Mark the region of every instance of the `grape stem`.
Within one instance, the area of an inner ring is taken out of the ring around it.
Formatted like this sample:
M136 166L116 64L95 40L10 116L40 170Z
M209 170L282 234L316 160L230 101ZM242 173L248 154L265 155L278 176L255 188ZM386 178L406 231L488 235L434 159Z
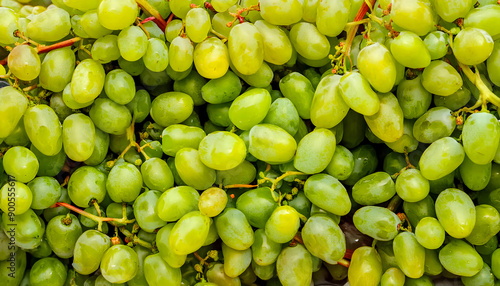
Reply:
M349 268L350 264L350 262L349 261L345 259L340 259L342 260L337 261L338 264L343 266L347 268Z
M390 202L389 203L387 207L390 211L395 212L395 211L399 206L402 201L402 200L398 195L394 195Z
M125 240L127 243L131 243L135 245L139 245L149 249L155 252L157 251L155 247L150 243L141 239L136 235L132 233L125 228L125 226L123 226L119 227L119 229L122 234L125 235Z
M469 66L459 62L458 63L460 67L463 72L467 77L478 89L480 93L480 97L476 103L468 109L475 109L482 105L482 111L487 111L487 103L489 102L493 104L498 107L500 107L500 98L496 96L493 92L491 92L481 79L479 71L476 67L473 73Z
M223 187L227 189L232 188L253 188L258 187L258 185L242 184L233 184L231 185L227 185Z
M258 181L258 184L261 184L267 181L271 182L273 184L272 185L270 189L273 199L280 204L281 204L281 198L282 200L281 193L279 197L276 197L276 196L274 192L276 188L278 183L285 178L289 176L300 175L306 175L305 173L297 171L287 171L280 176L275 179L272 179L267 177L263 177L262 179Z
M167 25L167 24L159 12L146 0L136 0L136 3L147 13L156 18L153 20L164 33Z

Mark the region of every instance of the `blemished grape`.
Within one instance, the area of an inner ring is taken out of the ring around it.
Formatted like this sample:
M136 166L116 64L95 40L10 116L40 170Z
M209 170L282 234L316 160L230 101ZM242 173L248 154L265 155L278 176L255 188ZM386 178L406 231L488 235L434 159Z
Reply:
M0 207L3 219L0 228L0 282L7 285L226 285L301 285L404 286L461 283L466 286L493 285L500 276L500 253L497 248L500 229L500 115L500 7L496 0L365 0L87 0L0 0Z

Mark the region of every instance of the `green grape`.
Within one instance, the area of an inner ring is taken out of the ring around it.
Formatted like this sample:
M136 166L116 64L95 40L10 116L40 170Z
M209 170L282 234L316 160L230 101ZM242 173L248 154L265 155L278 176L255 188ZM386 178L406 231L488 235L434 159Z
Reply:
M392 4L390 15L395 24L405 30L408 30L413 32L419 36L423 36L435 29L438 19L436 12L433 8L430 0L395 0Z
M458 189L448 188L440 193L436 201L436 214L439 221L449 235L455 238L464 238L470 235L474 227L476 219L476 211L474 207L474 204L469 196L464 192Z
M1 210L5 213L12 213L15 215L19 215L24 213L29 210L32 203L33 197L32 192L29 187L24 184L20 182L10 181L1 188L0 193L0 206Z
M294 156L297 146L295 139L283 129L277 126L269 124L258 124L251 128L249 136L250 136L248 151L258 159L266 162L270 164L276 164L285 163L291 160Z
M197 149L201 141L206 135L204 131L200 128L178 124L173 124L164 129L162 133L162 149L165 154L169 156L174 156L181 149L187 147Z
M234 27L234 26L239 24L239 21L237 21L233 22L231 26L229 27L228 28L227 23L232 22L234 18L234 17L230 15L231 11L227 10L226 11L217 13L212 17L212 29L227 38L229 35L230 30ZM258 11L249 11L247 17L251 15L256 12L259 19L261 19L260 14ZM232 6L231 9L233 9L238 6ZM213 7L213 2L212 5Z
M449 3L440 1L433 0L435 1L431 1L438 15L444 20L450 23L454 21L458 18L462 18L466 16L470 9L472 9L475 3L473 0L457 1L453 3Z
M83 31L89 38L93 38L97 39L104 36L112 33L112 30L107 29L100 23L98 14L98 10L93 9L87 11L81 16L80 20L80 24Z
M67 7L75 9L77 9L84 12L89 10L92 9L96 9L98 6L100 1L98 0L93 0L83 3L77 0L56 0L58 1L53 1L57 6L63 8Z
M417 118L423 115L428 109L431 103L432 99L431 93L426 90L422 85L420 75L414 79L408 80L404 80L398 85L397 90L397 97L405 118L408 119L412 119Z
M63 48L51 51L46 55L42 62L41 67L39 78L40 86L48 90L55 92L59 92L63 91L67 84L70 83L73 72L75 68L75 56L73 52L70 47L65 47L67 48Z
M224 269L224 265L220 263L216 263L215 265L206 272L206 279L209 281L205 284L198 285L199 283L195 284L198 286L208 286L219 285L236 286L241 285L241 282L239 277L232 278L226 275ZM202 283L204 282L199 282Z
M80 103L75 100L71 92L71 83L68 83L64 89L62 95L63 103L69 108L73 110L80 109L87 107L93 104L95 100L91 100L89 101L84 103Z
M495 39L497 39L500 33L500 30L498 26L498 17L500 14L500 8L496 5L481 5L481 6L470 10L466 17L464 19L464 26L467 27L479 28L484 30L491 36Z
M26 183L34 179L38 171L39 167L39 163L34 153L25 147L20 146L16 146L7 150L7 151L3 156L3 167L6 174L13 177L17 181L22 183Z
M228 200L227 195L225 191L221 189L216 187L212 187L204 191L200 196L198 204L198 207L201 213L209 217L215 217L223 211L226 206Z
M186 260L187 255L178 255L172 252L169 243L169 239L171 231L175 224L176 223L170 223L163 227L159 230L156 236L156 242L158 250L160 255L171 267L178 268L184 264Z
M119 67L124 70L128 73L133 76L137 76L143 73L145 69L145 66L143 61L142 58L137 59L139 60L133 61L128 61L124 59L124 58L120 56L118 60Z
M496 278L500 277L500 261L499 257L500 251L495 250L492 254L491 257L491 268L492 272Z
M257 277L263 280L268 280L275 276L276 275L275 270L276 268L275 263L269 265L263 266L256 264L254 260L253 262L252 260L251 267ZM280 250L281 252L281 246L280 248L279 252Z
M201 0L187 0L189 1L181 0L171 0L169 4L171 10L173 14L181 19L184 19L191 8L191 5L198 6L203 6L204 2Z
M245 250L237 250L233 249L226 245L227 244L222 243L222 253L224 257L224 271L227 276L234 278L239 276L250 266L252 259L252 250L249 248Z
M251 247L254 241L254 232L248 221L245 216L240 210L233 208L226 208L223 212L214 219L216 228L219 235L222 241L228 246L234 249L239 250L243 250L247 249Z
M322 78L317 87L311 104L310 115L311 122L317 127L330 128L337 126L345 117L350 108L345 102L337 87L339 84L341 76L337 75L328 75Z
M236 98L232 103L229 109L229 117L232 123L240 129L245 130L251 129L254 126L264 120L271 105L271 96L267 90L260 88L254 88L254 89L247 91Z
M2 28L0 31L0 42L1 46L14 44L17 40L16 36L14 36L14 32L19 29L18 22L18 17L15 12L7 7L0 7L0 25Z
M293 51L292 44L289 38L285 32L280 28L263 20L257 20L254 24L259 31L262 37L263 42L264 58L265 61L274 64L279 65L283 65L291 59Z
M156 206L160 196L162 192L149 190L145 192L138 196L134 202L133 208L134 210L134 216L137 222L142 229L148 232L152 232L156 229L162 227L167 224L164 220L160 219L156 211Z
M31 208L36 210L40 209L40 210L48 208L57 202L61 195L61 187L56 179L51 177L37 177L27 184L33 195L33 201L31 205Z
M123 105L127 104L132 101L135 95L135 84L132 76L123 70L119 69L115 69L107 74L105 80L104 85L104 89L106 94L108 98L119 104Z
M82 166L75 171L71 176L68 183L68 194L72 202L77 206L85 208L91 205L91 201L95 199L99 203L103 201L106 194L106 180L107 176L99 171L95 168L90 166Z
M9 136L15 129L19 122L22 118L28 106L28 101L21 92L14 88L9 86L5 86L7 87L0 88L0 100L2 103L0 106L0 138L5 138Z
M171 267L167 262L163 260L160 254L152 254L145 258L144 263L144 275L147 281L148 285L181 285L182 276L181 271L182 270Z
M412 202L417 202L425 198L429 194L430 190L430 185L428 180L422 176L421 172L417 169L409 169L404 171L397 177L395 185L396 191L399 197L405 201Z
M307 59L312 60L319 60L323 59L329 55L330 49L330 43L325 35L321 33L315 25L310 23L305 22L301 22L294 25L290 31L290 40L298 54Z
M106 28L112 30L121 30L127 28L135 22L139 9L137 3L133 0L102 0L99 5L98 10L98 15L100 24Z
M51 257L47 257L36 261L33 265L29 273L29 284L34 286L53 285L63 285L66 280L67 274L67 270L65 265L61 261L56 258Z
M466 65L475 65L479 64L483 62L489 57L492 52L494 47L494 43L492 37L485 31L481 29L475 28L465 28L456 35L454 39L453 49L453 53L458 61Z
M179 174L180 178L188 185L198 190L203 190L208 188L212 186L216 178L216 174L214 170L204 165L200 158L198 150L191 148L187 147L183 148L176 153L175 160L175 165L176 169Z
M396 236L396 237L393 241L394 252L397 263L399 267L406 276L410 278L417 278L421 277L424 273L425 255L425 248L419 244L414 234L410 232L402 232Z
M456 239L452 239L449 243L444 246L439 252L439 260L443 266L446 270L453 274L462 276L469 277L476 275L483 267L483 260L474 248L462 240ZM492 264L492 269L496 268Z
M91 53L93 59L103 64L108 63L112 61L120 59L120 52L118 47L117 36L115 35L107 35L96 40L92 46Z
M383 286L404 286L406 276L404 274L400 269L392 267L392 268L387 269L383 274L381 278L380 285Z
M306 0L302 2L303 12L302 19L307 22L315 23L317 18L317 9L319 1L317 0Z
M394 151L400 153L408 152L412 152L416 150L418 146L419 142L414 138L413 133L413 123L409 120L405 120L403 124L403 136L394 142L389 143L385 142L386 145Z
M186 33L190 40L195 43L199 43L206 39L208 34L212 27L210 18L209 14L206 9L202 8L193 8L189 10L184 19L185 25L185 29Z
M132 116L129 110L124 106L116 103L109 99L100 98L95 101L90 110L89 115L96 127L107 133L115 135L120 135L125 133L127 128L129 127L132 121Z
M174 83L174 91L178 92L182 92L188 94L193 100L195 107L206 103L202 97L202 93L201 91L202 87L206 84L208 80L203 77L195 70L190 70L187 76L180 80L176 80Z
M244 161L239 165L235 168L223 171L216 171L216 184L228 185L235 184L249 184L255 180L256 174L256 169L253 164L248 161Z
M169 62L170 66L174 71L181 72L188 70L192 66L193 62L193 56L194 48L189 38L185 37L177 36L171 42L169 49Z
M4 284L10 286L18 285L22 285L22 281L27 279L22 277L27 275L24 274L30 273L25 271L27 262L26 255L25 251L21 250L14 250L8 255L12 255L8 258L16 260L13 267L10 260L4 260L0 262L0 275ZM16 275L11 275L13 271ZM29 284L30 283L25 283L24 285Z
M348 178L352 172L354 168L354 159L352 153L348 149L341 145L337 145L334 153L331 160L325 170L328 174L339 180L344 180Z
M423 246L428 249L438 249L443 243L445 239L445 231L437 219L433 217L425 217L420 220L415 229L415 235L418 242Z
M269 86L274 77L274 74L270 66L265 62L263 62L261 66L257 72L251 75L244 75L238 72L234 66L230 62L231 69L235 74L248 84L253 87L260 88L265 88Z
M389 51L385 46L378 43L373 44L365 47L359 52L357 60L357 65L361 74L365 77L374 89L382 93L391 91L396 80L396 67L394 61L394 59Z
M75 246L78 239L82 233L82 229L81 225L76 216L72 215L67 216L65 215L59 215L51 219L47 225L46 231L46 235L48 244L52 250L58 257L63 258L68 258L73 257L74 251Z
M346 250L346 243L344 234L335 221L326 214L317 214L312 216L308 219L301 232L305 247L309 250L311 254L318 257L328 263L334 264L339 260L343 258Z
M233 72L229 71L222 77L216 79L212 79L202 86L201 91L201 95L206 102L213 104L218 104L230 102L239 96L242 89L242 85L239 78Z
M492 272L490 267L488 264L484 263L482 269L475 275L471 277L461 277L462 284L463 282L465 286L482 285L494 285L495 283L494 275L492 275Z
M53 109L46 105L41 104L29 108L24 115L24 125L28 136L33 145L44 155L51 156L58 154L62 147L62 126L56 114Z
M396 190L394 182L389 174L385 172L376 172L362 178L356 182L352 188L352 196L354 201L362 205L375 205L389 200L396 194Z
M262 37L258 29L251 23L246 22L236 26L231 29L228 39L228 47L227 47L231 61L234 66L241 74L248 75L256 73L261 66L264 59L264 45ZM263 4L261 4L261 11L263 11Z
M27 36L36 41L41 41L52 42L60 40L69 34L71 27L70 17L69 13L62 9L55 7L52 9L48 9L38 14L32 16L26 28Z
M494 236L500 231L500 214L493 206L485 204L475 206L476 212L476 221L473 229L470 235L466 237L467 241L474 245L481 245L485 244Z
M105 158L106 157L109 146L110 139L109 138L109 134L104 132L97 128L95 128L95 134L94 149L92 154L88 159L83 162L87 165L89 165L94 166L100 164ZM40 164L42 167L42 163L39 158Z
M435 107L430 109L420 117L415 122L413 126L413 135L415 139L423 143L431 143L441 138L450 136L455 129L456 125L456 118L451 114L452 112L451 110L445 107Z
M317 7L316 22L319 31L324 35L331 37L336 37L343 31L348 19L351 8L351 1L345 0L340 1L330 0L324 1L318 1Z
M419 162L421 172L424 177L429 180L436 180L442 178L457 169L463 161L465 156L464 148L454 139L450 137L444 137L433 142L423 153Z
M499 73L500 61L500 41L495 41L493 50L490 56L487 60L486 62L488 74L490 81L497 86L500 86L500 77L498 71Z
M374 286L379 285L383 272L382 266L382 262L380 256L374 248L366 246L363 246L356 249L352 255L350 267L348 269L348 278L350 285L355 286Z
M140 192L143 184L141 172L133 165L125 162L121 164L115 165L110 171L106 181L106 187L107 193L111 199L115 202L119 203L124 202L132 202L136 199Z
M428 91L433 94L443 96L447 96L451 95L457 91L463 86L463 82L461 77L454 67L444 61L437 60L433 61L425 68L421 78L423 87Z
M338 88L346 104L355 111L364 115L369 116L376 114L380 108L380 101L377 95L371 88L368 81L358 72L349 72L344 74L340 80Z
M354 159L354 168L351 174L344 182L346 185L352 186L360 179L365 176L374 172L378 163L378 160L375 154L376 154L373 146L369 145L361 145L352 151Z
M310 81L303 75L297 72L292 72L284 77L280 80L279 85L280 90L286 98L290 99L295 106L301 118L305 119L309 119L311 114L311 106L315 91Z
M63 206L59 206L61 207L50 208L43 210L43 217L44 217L46 221L50 221L50 219L58 215L66 215L71 211ZM66 203L70 204L72 202L71 201L68 195L66 188L61 188L61 195L57 201Z
M251 225L258 228L265 228L266 223L274 211L278 206L277 202L275 201L271 192L269 188L265 187L261 187L256 189L250 190L240 195L236 201L236 208L242 212L245 216L250 224Z
M317 128L302 138L298 145L296 154L294 160L294 167L300 171L308 174L312 174L322 172L327 167L333 156L336 144L335 135L330 130L323 128Z
M470 160L468 156L465 156L463 163L459 166L460 175L465 185L470 189L475 191L479 191L484 189L490 181L492 165L491 163L480 165L476 164Z
M166 162L158 158L151 158L144 162L141 166L141 170L143 181L147 187L151 189L156 190L163 192L168 189L172 187L174 183L174 179L171 171Z
M485 112L473 113L468 117L463 127L462 140L465 152L471 161L476 164L482 165L490 163L495 156L500 139L500 124L494 115ZM488 141L484 139L488 137Z
M168 48L165 43L166 42L156 38L152 38L148 40L149 43L146 52L143 57L143 60L146 68L150 70L155 72L159 72L163 71L167 68L169 61Z
M134 96L132 100L126 105L129 110L134 118L136 123L140 123L144 121L148 117L151 106L151 98L148 92L144 88L136 91ZM147 148L146 151L147 153Z
M398 233L401 221L397 215L388 209L376 206L366 206L359 209L354 213L353 220L354 224L359 231L379 241L389 241L395 238Z
M54 110L58 117L60 121L64 121L64 119L68 116L73 113L73 110L67 106L64 102L63 98L62 93L56 93L51 96L50 100L50 104L49 106ZM67 88L68 84L64 87Z
M177 221L183 216L189 212L198 210L198 204L200 197L198 193L194 188L187 186L178 186L167 190L159 197L156 206L156 211L159 217L163 220L169 222Z
M224 12L234 5L239 1L236 0L215 0L211 2L212 5L215 10L220 13L220 12Z
M488 242L482 245L480 245L476 246L476 249L479 254L484 255L489 255L493 253L497 248L498 244L498 240L497 236L493 236Z
M111 239L107 235L102 233L95 230L87 230L78 238L75 244L74 250L73 263L72 265L77 272L84 275L90 274L97 270L101 261L102 257L107 249L111 246Z
M238 136L233 133L225 131L218 132L213 132L204 137L199 144L199 156L201 161L210 168L217 170L228 170L237 166L243 162L247 153L244 141Z
M288 206L278 206L273 212L267 221L265 225L265 231L267 236L272 240L278 243L284 243L289 241L293 239L299 228L300 224L300 220L298 212L292 207Z
M272 103L266 116L263 121L263 123L267 123L275 125L282 128L288 132L292 136L296 134L299 128L300 118L297 110L289 98L277 98Z
M213 37L209 37L195 47L194 52L193 58L196 69L203 77L211 79L218 78L222 77L227 71L229 67L229 56L228 47L225 46L220 39Z
M448 42L448 38L446 34L444 32L440 31L433 31L426 35L424 39L424 43L426 46L428 50L432 60L439 59L443 57L447 54L449 45ZM438 1L434 2L438 3Z
M72 77L71 84L71 92L72 96L76 102L80 103L84 103L88 102L97 98L103 89L105 80L105 73L103 68L101 64L94 60L90 59L86 59L81 62L75 69Z
M404 119L403 112L395 96L391 92L383 94L379 93L377 94L380 103L379 110L374 114L369 116L367 115L364 116L366 122L371 131L380 139L388 143L395 142L403 136L404 124Z
M131 248L125 245L114 245L107 249L102 256L102 259L100 265L101 273L106 280L112 283L122 283L126 282L130 280L135 276L138 271L139 265L139 259L137 253Z
M180 92L168 92L162 94L158 96L152 101L151 110L151 115L153 119L157 123L162 126L168 126L173 124L180 123L189 117L193 110L194 105L192 98L188 94Z
M169 239L169 246L173 253L180 255L186 255L196 251L201 247L202 247L208 235L210 226L212 220L208 217L203 215L198 211L193 211L184 215L180 220L176 222L175 226L172 228Z
M117 41L118 47L120 51L120 55L126 60L132 62L138 61L146 53L148 46L148 39L142 29L136 26L129 26L120 31L118 35Z
M17 145L24 146L28 145L30 142L25 130L24 123L24 121L20 120L19 120L18 124L12 132L8 137L4 138L4 143L8 145L15 146Z
M35 249L41 244L42 240L45 230L45 224L36 214L31 208L29 210L20 215L10 216L6 213L2 213L2 225L3 229L11 231L8 235L15 233L15 245L24 249Z
M287 247L282 250L276 262L276 268L277 272L280 282L284 285L308 285L311 283L312 275L312 260L311 255L304 246L298 244L293 247Z
M394 57L398 62L404 66L411 68L424 68L428 66L431 62L431 57L429 52L422 39L415 33L408 31L403 31L391 42L390 47L391 52ZM419 1L426 1L424 0L416 0Z
M41 64L40 59L37 52L34 48L27 45L19 45L14 48L9 54L7 60L7 64L11 73L19 79L25 81L30 81L35 79L39 76L41 68Z
M90 118L83 114L79 113L77 114L72 114L65 119L63 123L63 142L64 150L68 157L74 161L81 162L89 159L93 152L96 137L94 124Z
M302 17L302 6L300 1L298 0L281 1L277 0L265 0L260 2L260 13L262 18L271 24L276 25L286 26L291 25L300 21Z
M253 260L257 265L262 266L273 266L277 259L282 249L281 244L275 242L268 237L263 229L257 229L255 232L255 240L251 247Z

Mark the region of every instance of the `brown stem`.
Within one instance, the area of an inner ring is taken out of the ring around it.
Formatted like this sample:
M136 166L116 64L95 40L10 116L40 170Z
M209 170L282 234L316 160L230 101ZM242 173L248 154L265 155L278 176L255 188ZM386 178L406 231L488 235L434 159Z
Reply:
M350 56L350 52L352 44L353 41L358 29L359 25L354 25L348 29L347 34L346 41L345 54L348 58ZM355 17L353 22L356 22L362 20L370 8L369 7L365 1L362 5L360 9L358 11ZM370 3L373 8L374 3L375 5L376 0L369 0Z
M337 261L338 264L343 266L347 268L349 268L350 264L350 262L349 261L345 259L340 259L342 260Z
M69 39L52 45L46 46L41 45L37 47L37 50L38 54L45 53L46 53L53 50L65 47L71 46L75 43L81 40L81 38L79 37L74 37L76 38Z
M242 184L234 184L230 185L224 186L224 188L253 188L258 187L258 185Z
M163 32L165 31L167 24L158 11L150 4L149 4L147 0L136 0L136 3L145 11L150 15L155 17L154 21Z

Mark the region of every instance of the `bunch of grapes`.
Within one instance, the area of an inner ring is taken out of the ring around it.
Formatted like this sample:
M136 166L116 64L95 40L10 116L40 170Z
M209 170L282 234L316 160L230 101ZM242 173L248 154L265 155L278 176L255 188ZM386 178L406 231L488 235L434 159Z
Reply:
M0 285L84 285L194 285L198 286L281 285L421 286L434 285L500 286L500 120L500 0L33 0L0 0Z

